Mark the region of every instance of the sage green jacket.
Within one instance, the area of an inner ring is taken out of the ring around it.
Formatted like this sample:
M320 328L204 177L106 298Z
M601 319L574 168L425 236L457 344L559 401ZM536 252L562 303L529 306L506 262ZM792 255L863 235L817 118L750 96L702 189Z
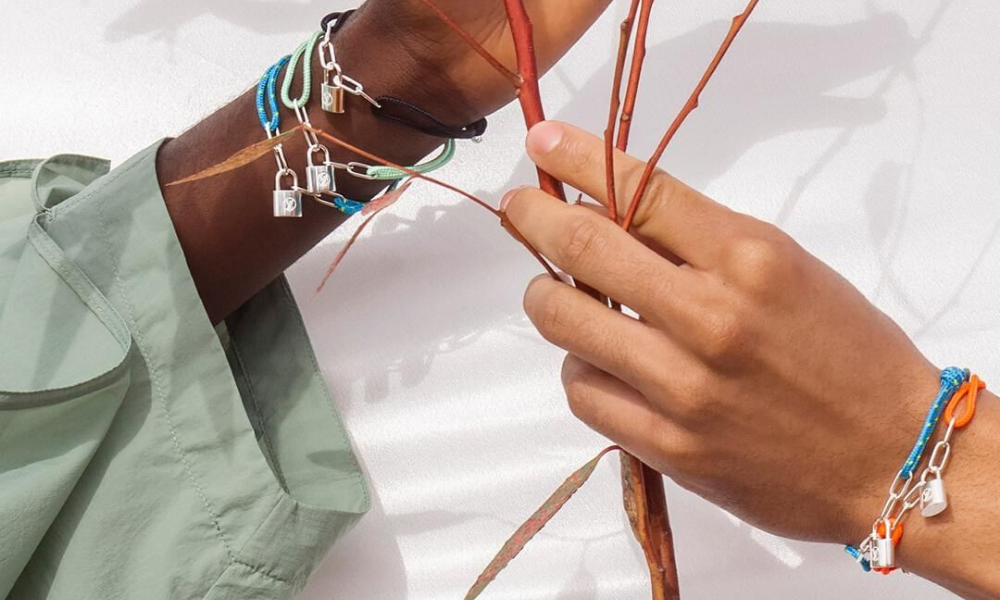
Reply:
M0 163L0 597L16 600L212 599L269 600L294 596L332 544L366 512L370 502L360 469L323 381L296 306L283 277L253 298L219 329L212 326L202 306L160 193L155 170L156 144L111 173L105 160L63 154L46 160Z

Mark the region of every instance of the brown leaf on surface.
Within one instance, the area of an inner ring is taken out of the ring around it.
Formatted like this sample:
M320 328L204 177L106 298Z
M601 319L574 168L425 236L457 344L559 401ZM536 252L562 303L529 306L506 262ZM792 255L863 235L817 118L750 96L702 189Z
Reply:
M495 557L480 575L465 597L465 600L475 600L497 576L523 549L528 542L551 520L567 502L588 480L603 457L611 452L622 450L617 445L605 449L589 462L569 476L545 502L507 541Z
M284 142L292 135L301 130L302 126L298 126L272 138L256 143L237 152L222 162L212 166L195 174L167 184L167 186L175 186L213 177L231 171L238 169L251 163L272 151L274 147Z
M408 181L395 190L387 193L369 203L361 212L366 217L330 265L323 279L316 290L316 295L321 292L348 252L353 246L361 234L380 212L394 204L411 185L412 181Z

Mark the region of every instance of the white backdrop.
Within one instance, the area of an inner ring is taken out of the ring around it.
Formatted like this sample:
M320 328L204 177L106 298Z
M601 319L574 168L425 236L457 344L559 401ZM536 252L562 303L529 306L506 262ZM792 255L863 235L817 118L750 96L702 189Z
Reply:
M990 0L787 2L764 0L662 164L673 173L738 209L777 223L842 272L907 329L936 363L974 365L989 382L1000 374L994 342L1000 337L1000 243L998 95L1000 4ZM520 310L520 293L537 266L484 212L435 190L419 186L367 232L321 296L311 292L355 223L331 237L290 271L320 359L376 494L372 513L328 557L301 600L458 599L509 534L566 476L605 444L568 414L557 379L562 356L536 336ZM345 0L1 0L0 55L6 68L0 91L0 159L80 151L123 160L161 136L174 135L247 87L271 61L295 46L323 12L349 7ZM864 576L837 547L784 541L753 529L672 485L669 495L686 600L733 598L951 598L948 594L911 576ZM648 598L643 562L621 513L616 468L612 460L496 583L488 598L578 600ZM647 153L687 95L744 0L659 2L633 149ZM550 115L602 130L617 26L625 8L620 1L543 84ZM442 177L490 199L533 177L522 153L523 126L516 108L494 117L485 144L466 144Z

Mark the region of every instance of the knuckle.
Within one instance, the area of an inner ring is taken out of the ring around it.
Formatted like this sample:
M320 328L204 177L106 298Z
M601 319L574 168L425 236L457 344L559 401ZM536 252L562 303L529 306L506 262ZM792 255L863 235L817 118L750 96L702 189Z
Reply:
M739 357L742 351L746 347L749 335L748 331L747 320L740 311L730 308L717 311L708 319L706 335L703 337L702 348L705 358L717 365L724 365Z
M594 416L594 387L590 384L587 371L583 366L582 362L569 354L564 362L562 373L562 379L568 405L572 414L581 421L591 424Z
M642 202L635 216L635 225L640 225L650 220L654 215L667 213L675 200L678 189L676 181L662 169L656 169L652 173ZM635 177L637 183L643 172L640 167Z
M503 211L512 222L516 223L526 218L531 205L530 198L536 190L529 187L520 187L510 192L510 196Z
M657 453L664 464L664 468L672 474L679 475L703 472L703 463L702 441L694 434L685 429L675 427L658 431L656 442Z
M649 304L655 307L669 306L670 302L676 301L678 294L676 277L669 277L661 265L638 265L634 268L636 284L639 293L643 298L648 299ZM642 316L658 320L660 315L655 314L651 315L645 314Z
M703 412L702 408L708 397L712 394L715 381L713 375L708 369L698 368L685 369L678 382L679 392L676 404L678 416L689 422L696 421Z
M782 285L788 274L788 268L793 254L791 239L775 228L763 232L738 239L731 243L728 250L727 265L743 288L755 295L767 296Z
M558 255L562 264L568 271L585 264L592 257L600 255L602 250L608 243L607 232L596 220L594 215L579 212L567 224L565 232L558 249Z
M568 297L554 290L547 292L538 292L532 293L529 287L529 292L526 296L525 305L525 310L542 335L549 341L557 344L565 337L565 333L571 330L572 324L572 315L573 311Z
M561 150L561 154L566 166L574 173L585 173L595 168L595 163L596 157L591 146L580 142L579 140L572 139L564 141Z
M564 384L568 405L571 412L576 418L588 424L592 423L592 411L594 404L592 400L593 394L593 388L586 384L584 380L580 378L575 378L569 380Z

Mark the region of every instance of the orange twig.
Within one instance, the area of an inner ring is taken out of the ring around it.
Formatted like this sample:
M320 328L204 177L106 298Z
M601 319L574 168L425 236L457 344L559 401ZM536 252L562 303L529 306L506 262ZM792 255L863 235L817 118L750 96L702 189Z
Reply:
M623 452L621 456L621 476L623 504L636 538L643 549L650 575L652 598L656 600L679 599L679 586L673 542L662 476L630 453ZM616 121L619 117L621 85L628 47L640 0L633 0L628 15L621 26L621 36L613 84L611 107L605 138L606 171L609 217L617 223L617 201L615 185L614 158L616 147L614 141ZM631 123L646 53L646 39L653 0L645 0L640 18L625 104L620 116L617 149L623 152L627 150ZM611 299L611 309L621 311L621 304Z
M519 74L522 81L518 96L527 127L529 130L536 124L545 120L545 115L538 82L537 60L534 45L533 26L522 0L504 0L516 52ZM549 173L538 169L539 184L542 190L566 202L563 184Z
M501 220L501 224L520 242L545 269L547 273L555 279L559 279L558 275L552 267L537 250L520 235L503 213L494 208L487 203L473 195L457 187L380 157L355 146L314 127L307 125L303 128L310 130L318 136L332 143L355 153L367 159L383 165L395 168L408 174L409 176L429 182L461 195L485 209Z
M667 131L659 145L647 164L634 196L623 221L622 227L627 230L631 227L635 214L649 184L650 179L657 164L674 136L688 116L692 112L698 107L700 95L713 75L737 36L760 0L750 0L744 11L733 19L729 32L691 95Z
M642 10L639 16L628 86L621 115L617 143L617 148L622 151L627 150L633 116L642 72L647 50L646 42L648 33L651 12L654 0L643 0Z
M406 167L387 160L357 147L322 130L305 124L305 129L330 142L357 154L371 161L397 169L412 177L427 181L463 196L484 208L498 218L502 216L500 212L481 199L457 187Z
M617 199L615 186L614 151L615 126L618 119L621 106L621 88L627 54L635 17L638 10L640 0L633 0L627 17L620 25L620 38L611 94L611 101L607 126L604 134L606 162L606 177L609 218L617 224Z
M436 14L438 18L454 31L475 51L485 60L498 72L506 78L516 88L520 88L522 84L522 79L516 74L504 65L493 55L487 50L470 34L454 21L443 11L430 0L419 0Z

